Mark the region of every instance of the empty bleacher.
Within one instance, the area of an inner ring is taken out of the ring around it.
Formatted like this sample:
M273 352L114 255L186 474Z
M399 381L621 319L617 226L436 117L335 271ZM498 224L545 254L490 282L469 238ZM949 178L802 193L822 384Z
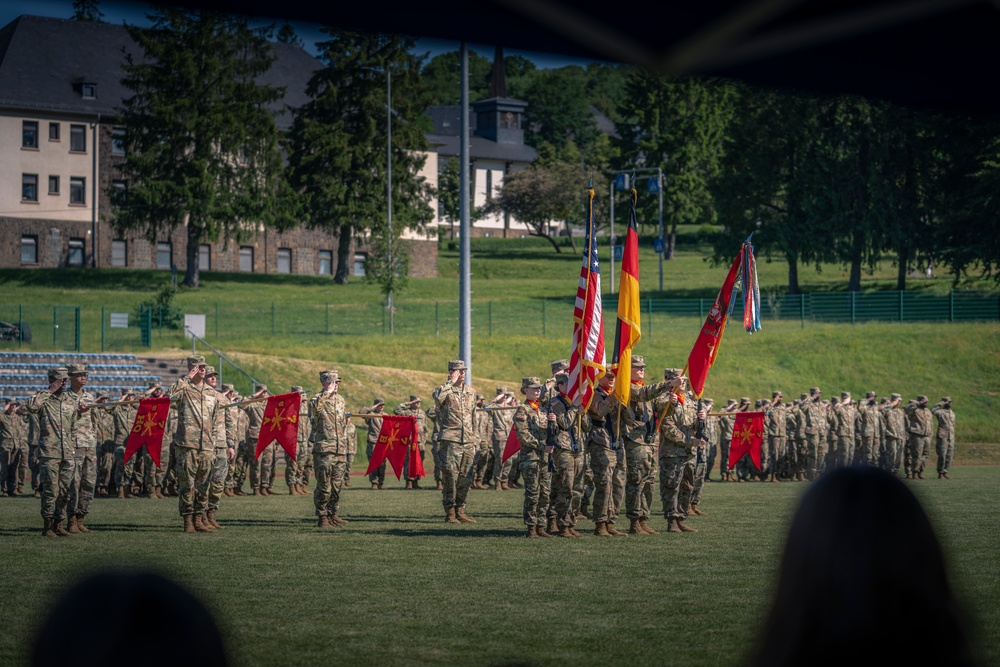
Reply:
M72 364L84 364L88 372L87 390L93 392L105 390L116 396L124 389L145 389L150 383L161 382L161 376L150 372L147 365L140 363L134 354L110 353L21 352L0 351L0 398L13 397L24 400L39 390L48 386L47 375L50 368Z

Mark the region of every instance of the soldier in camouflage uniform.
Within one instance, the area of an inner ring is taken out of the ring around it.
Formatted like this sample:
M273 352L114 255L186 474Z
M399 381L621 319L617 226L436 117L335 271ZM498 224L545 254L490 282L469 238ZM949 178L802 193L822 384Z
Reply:
M72 435L75 422L79 418L78 403L65 388L69 377L66 367L57 367L48 372L49 387L39 392L26 403L24 411L38 415L40 436L39 453L39 468L41 488L41 513L43 520L43 537L71 535L62 527L68 501L68 490L72 482L75 452Z
M307 486L312 465L312 458L309 449L309 439L311 424L309 419L308 402L305 398L303 386L291 386L290 391L301 395L298 422L296 456L293 461L286 455L286 464L285 473L290 495L308 495Z
M695 457L695 462L693 474L693 482L688 513L700 516L706 514L699 507L707 473L710 468L710 459L709 453L713 437L717 438L715 423L716 418L707 416L712 410L715 401L709 397L702 400L702 410L705 434L705 445L694 449Z
M659 451L660 491L668 532L698 532L685 524L691 502L697 454L696 449L705 447L706 441L695 437L697 419L704 419L706 411L697 412L692 400L688 400L678 392L683 389L684 379L681 375L681 369L665 369L664 376L667 381L681 381L680 385L663 400L657 402L660 416L659 433ZM644 526L640 525L640 530L629 530L642 535Z
M715 416L707 416L706 422L707 458L705 470L704 481L712 481L711 474L719 452L719 417ZM714 399L706 398L707 412L711 413L714 407Z
M27 434L29 453L28 464L31 475L31 487L36 498L41 498L38 465L38 453L40 434L38 419L38 415L29 413L24 409L24 405L20 405L18 411L25 419L27 426Z
M616 431L617 426L616 413L619 402L613 393L616 376L608 370L599 380L594 392L587 414L590 425L586 443L590 466L593 472L594 490L592 515L595 525L594 534L598 536L620 536L625 534L615 529L614 522L613 501L615 472L618 465L618 451L623 450L624 446Z
M477 393L477 401L474 416L474 424L476 447L476 452L473 465L473 488L480 489L490 488L484 483L486 472L492 465L491 446L491 439L492 421L490 413L484 410L485 406L485 397Z
M473 421L476 391L465 384L466 363L462 360L453 360L448 363L449 379L434 391L433 396L440 426L440 448L442 492L442 500L447 523L476 522L465 511L466 498L472 482L472 467L475 450L475 431Z
M108 497L107 481L103 476L105 471L106 459L110 457L111 462L108 466L109 471L113 466L114 438L114 424L112 416L108 409L99 409L92 411L91 417L94 425L97 442L97 478L98 486L95 493L99 497ZM102 390L96 393L96 404L107 404L112 397L109 392Z
M378 442L379 435L383 421L382 416L374 416L363 419L367 430L366 443L366 457L371 462L372 455ZM384 459L380 466L369 474L369 480L372 489L383 489L387 463ZM375 396L372 406L362 408L359 412L363 415L382 415L384 408L384 399Z
M347 465L344 469L344 486L351 486L351 469L354 465L354 457L358 455L358 428L348 419L347 428L344 432L347 434Z
M72 477L67 493L67 510L68 524L67 531L71 533L92 532L84 524L85 517L89 513L96 486L97 472L97 458L96 453L97 439L92 416L94 411L89 407L95 402L94 395L84 389L88 379L87 372L83 364L72 364L67 367L70 383L68 397L76 403L77 419L73 422L72 434L74 453Z
M817 387L811 387L806 399L800 403L797 419L796 430L798 439L803 442L805 451L804 472L806 479L813 480L817 478L821 470L826 454L826 429L827 425L825 411L821 401L821 390Z
M522 381L521 391L525 396L525 401L515 412L513 422L520 444L520 466L524 480L523 522L526 527L526 538L555 537L545 530L546 523L545 512L548 505L551 482L551 474L546 458L553 452L553 447L546 444L548 433L546 413L541 409L540 397L544 386L539 377L524 377Z
M27 424L23 416L17 412L20 406L14 398L8 397L5 401L4 413L0 413L0 497L20 495L21 487L17 486L17 472L14 463L14 457L20 442L27 443Z
M554 447L552 458L555 469L551 486L550 505L554 516L559 537L572 538L579 537L580 533L575 530L576 514L573 505L574 493L582 490L584 458L582 433L579 422L582 395L571 401L567 394L569 387L569 375L561 371L555 374L555 387L549 394L549 401L546 407L546 425L550 436L549 441Z
M944 397L930 410L937 420L936 445L938 458L937 465L938 479L949 479L948 473L953 457L955 441L955 415L952 409L952 401L950 397Z
M11 496L20 496L23 492L30 459L29 434L29 425L25 416L16 411L22 406L17 403L11 423L14 429L15 436L11 440L9 447L10 451L7 493Z
M440 435L441 431L441 426L437 408L432 406L425 413L426 417L433 422L433 426L431 434L431 450L432 460L434 464L434 470L433 474L437 490L443 490L443 485L441 479L441 471L443 464L440 457L441 451Z
M786 444L787 460L786 471L790 480L805 481L806 451L806 444L803 436L798 430L803 404L809 400L808 393L801 393L799 399L793 402L792 408L786 411Z
M860 433L862 450L860 457L861 463L871 466L878 466L878 454L877 437L880 426L880 419L878 411L876 391L867 391L865 400L858 405L858 424Z
M133 405L119 405L111 409L111 413L114 426L114 434L113 477L117 492L118 498L136 498L133 487L135 479L135 455L126 463L124 459L126 443L137 414L137 407ZM131 390L126 390L122 392L121 402L136 400L136 394Z
M735 479L729 465L730 449L735 422L735 415L727 415L718 418L719 433L720 441L720 471L722 482L733 482ZM730 413L734 413L738 408L738 402L734 399L727 399L727 405L723 408L723 412Z
M491 423L491 442L494 464L493 481L495 490L508 490L510 474L513 466L519 462L519 453L512 456L507 461L503 461L503 454L508 436L513 425L513 410L496 409L489 412ZM489 407L494 408L512 407L516 402L512 393L508 392L506 387L496 387L496 398L491 403Z
M266 399L253 403L248 403L238 407L247 415L247 426L246 447L250 470L249 474L252 491L252 495L257 496L277 495L271 488L271 470L277 447L276 442L272 441L256 457L256 450L266 407ZM253 399L265 399L270 395L265 385L260 385L257 392L249 398Z
M648 524L653 496L654 472L654 451L657 441L657 420L658 412L651 402L683 384L679 376L651 385L644 385L646 364L642 355L633 355L631 359L630 378L631 382L629 403L620 410L620 433L625 446L627 472L625 493L626 513L630 521L629 534L657 534Z
M417 451L422 463L426 463L426 444L429 434L426 416L421 409L421 398L416 395L410 395L408 402L397 405L393 411L393 415L404 416L413 416L417 422L418 440ZM405 489L419 489L419 477L413 477L407 476ZM404 470L409 472L409 461L413 451L412 448L408 448L404 462Z
M927 408L928 400L926 396L920 395L915 403L908 405L903 409L907 418L908 439L906 457L907 478L922 479L929 450L933 419L931 411Z
M173 441L175 452L175 472L178 489L178 508L184 524L183 531L187 533L202 532L213 532L214 528L205 520L217 436L218 412L222 409L216 392L205 381L207 366L202 355L192 355L187 358L188 373L176 382L168 392L177 414L177 426Z
M309 401L309 409L316 487L313 494L315 510L318 520L317 526L321 528L343 527L348 522L339 516L339 503L342 486L346 475L347 457L349 446L347 435L348 421L344 399L338 394L340 381L339 374L336 370L325 370L319 376L323 390Z
M838 441L835 460L837 466L847 466L852 465L854 457L855 439L855 430L857 418L857 411L853 403L849 392L842 392L839 403L834 410L836 421L836 429Z
M225 484L230 463L235 459L236 447L236 416L233 409L226 409L231 400L219 389L217 372L214 367L208 366L206 370L205 382L215 392L219 407L216 417L214 458L212 464L205 521L216 530L224 527L216 519L221 498L225 495Z
M787 420L783 403L783 394L779 391L774 391L766 409L765 428L767 435L767 463L762 462L762 469L769 477L770 482L778 482L781 468L786 455Z
M247 495L241 488L248 475L249 467L249 462L254 453L251 449L255 447L256 443L249 443L247 437L249 422L246 412L234 408L236 425L236 456L230 468L230 475L227 481L227 485L231 490L229 494L235 496ZM240 403L243 399L233 387L231 393L226 392L231 403Z
M887 404L880 408L884 425L883 446L883 453L882 457L886 470L897 477L899 469L902 464L906 434L906 421L905 414L899 406L901 401L901 395L897 393L892 393Z

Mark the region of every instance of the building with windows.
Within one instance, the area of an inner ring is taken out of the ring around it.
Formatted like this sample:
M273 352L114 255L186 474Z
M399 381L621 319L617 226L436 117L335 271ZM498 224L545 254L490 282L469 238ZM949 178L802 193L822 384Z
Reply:
M0 184L0 267L129 267L185 270L186 264L186 231L183 227L151 240L140 234L118 235L109 224L112 193L127 196L128 186L116 168L126 153L124 129L115 124L116 110L130 93L121 84L121 64L126 53L140 52L123 26L22 15L0 30ZM336 270L337 235L302 227L283 232L262 228L253 240L239 245L226 241L199 246L196 258L202 271L212 271L330 275ZM275 109L279 128L287 130L292 122L291 110L306 102L306 84L320 63L299 47L274 43L276 60L261 82L285 87L285 97ZM407 232L403 238L412 247L410 273L417 276L437 276L437 221L423 234ZM363 241L352 240L349 274L362 274L367 249ZM422 174L432 186L437 184L437 154L428 153Z

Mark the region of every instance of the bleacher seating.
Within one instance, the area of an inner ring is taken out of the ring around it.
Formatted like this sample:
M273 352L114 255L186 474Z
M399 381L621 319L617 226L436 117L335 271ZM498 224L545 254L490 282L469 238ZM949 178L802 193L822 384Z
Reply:
M0 398L13 397L24 400L37 391L48 386L47 371L56 366L78 363L86 364L88 372L87 390L93 392L107 390L117 397L123 389L142 390L152 383L161 381L161 377L147 372L142 364L137 362L135 354L114 353L31 352L2 351L0 355Z

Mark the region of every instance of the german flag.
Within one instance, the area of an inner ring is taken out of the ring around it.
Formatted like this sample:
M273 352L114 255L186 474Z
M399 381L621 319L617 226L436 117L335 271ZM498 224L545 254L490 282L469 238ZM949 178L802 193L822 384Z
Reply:
M636 214L637 190L632 187L630 202L629 221L622 261L619 286L619 295L614 347L612 351L611 368L617 378L614 393L623 404L628 404L630 396L631 374L631 350L641 338L637 218Z

